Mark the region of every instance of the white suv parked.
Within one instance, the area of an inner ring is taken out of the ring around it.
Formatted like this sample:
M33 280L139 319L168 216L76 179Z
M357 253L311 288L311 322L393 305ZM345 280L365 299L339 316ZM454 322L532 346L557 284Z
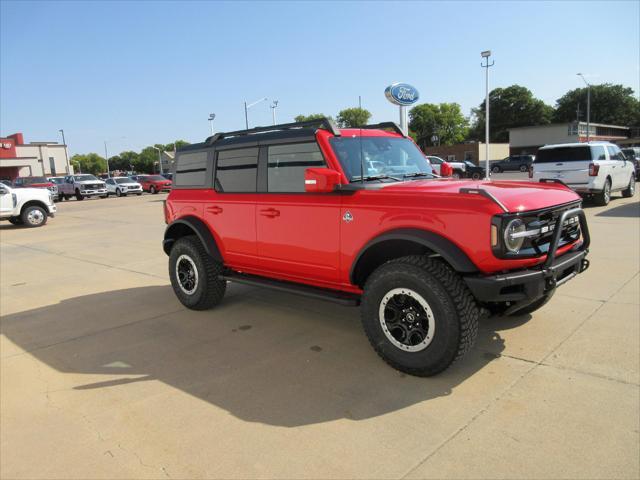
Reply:
M40 188L13 188L4 184L0 184L0 220L8 220L15 225L23 225L27 227L37 227L45 224L49 216L53 217L56 211L56 207L53 200L53 193L46 189Z
M635 192L635 182L634 165L626 159L617 145L606 142L590 142L588 143L576 143L549 145L540 148L533 164L531 177L536 181L544 179L558 179L577 192L582 195L593 196L599 205L606 205L610 202L611 192L621 191L624 197L632 197Z
M128 177L112 177L105 180L107 191L107 195L114 194L119 197L121 196L125 196L130 193L133 194L142 195L143 191L142 189L142 185L134 180Z

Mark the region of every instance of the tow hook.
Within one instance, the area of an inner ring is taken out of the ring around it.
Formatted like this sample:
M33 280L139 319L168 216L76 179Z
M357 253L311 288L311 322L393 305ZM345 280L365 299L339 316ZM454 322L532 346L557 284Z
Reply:
M590 262L588 259L584 258L583 258L581 267L580 271L581 273L585 271L589 268L590 264Z

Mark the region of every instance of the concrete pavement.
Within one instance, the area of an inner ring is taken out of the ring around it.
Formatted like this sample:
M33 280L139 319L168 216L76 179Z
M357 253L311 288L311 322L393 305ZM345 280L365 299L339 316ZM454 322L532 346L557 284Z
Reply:
M0 478L13 478L639 478L640 420L640 205L637 199L614 199L608 208L589 207L587 211L592 236L591 269L559 289L549 304L531 316L486 319L482 323L476 348L465 360L436 378L420 379L406 376L384 365L370 347L360 327L357 309L244 286L231 285L222 306L207 312L187 311L175 299L167 278L167 260L159 245L163 230L161 195L59 203L59 214L46 227L30 230L0 223Z

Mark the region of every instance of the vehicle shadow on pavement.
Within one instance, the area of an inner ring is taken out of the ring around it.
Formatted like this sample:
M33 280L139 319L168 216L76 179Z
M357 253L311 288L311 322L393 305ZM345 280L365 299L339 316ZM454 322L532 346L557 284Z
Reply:
M170 286L152 286L105 292L68 299L56 304L4 316L0 322L1 333L21 349L5 348L4 358L20 355L23 350L57 371L67 374L88 374L91 378L75 377L60 380L69 394L83 396L78 402L91 402L101 389L109 388L111 396L131 400L132 395L142 401L146 395L158 395L158 388L135 390L134 384L154 379L215 405L246 421L289 427L346 419L360 420L378 416L451 393L454 388L499 357L505 343L495 330L509 328L528 320L529 316L510 319L490 319L481 325L477 349L439 376L428 378L415 378L396 371L380 360L370 346L360 326L358 309L281 293L232 285L223 303L211 311L197 312L186 310L175 299Z
M631 218L636 218L640 217L640 202L634 202L621 205L617 206L598 213L594 216L601 217L608 217Z

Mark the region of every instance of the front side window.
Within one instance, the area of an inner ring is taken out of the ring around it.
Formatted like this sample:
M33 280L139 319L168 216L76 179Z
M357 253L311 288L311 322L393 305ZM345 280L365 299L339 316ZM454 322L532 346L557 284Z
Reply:
M227 150L218 153L216 169L215 188L217 192L236 193L252 193L256 192L257 167L258 155L258 148L245 148L241 149Z
M433 171L427 159L414 143L410 139L394 137L365 137L333 137L330 141L333 149L350 181L371 180L385 178L395 180L402 180L404 176L414 176L419 175L432 176Z
M305 191L304 173L307 168L318 168L326 166L322 155L316 143L299 143L301 144L276 145L268 147L268 192L288 192L292 193Z

